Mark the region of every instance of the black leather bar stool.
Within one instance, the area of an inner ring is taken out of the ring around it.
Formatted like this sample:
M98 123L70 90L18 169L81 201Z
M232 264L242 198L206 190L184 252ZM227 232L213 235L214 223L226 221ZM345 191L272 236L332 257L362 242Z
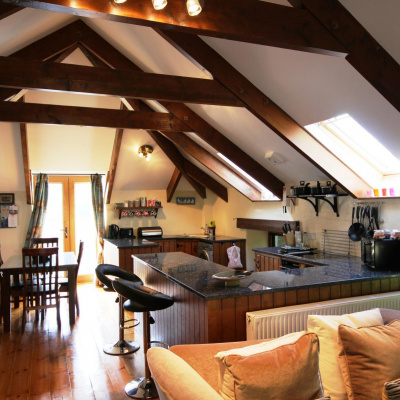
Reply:
M124 330L131 328L136 324L126 327L125 324L134 320L125 320L124 314L123 299L119 293L116 302L119 302L119 339L117 342L105 345L103 349L104 353L111 355L121 355L130 354L138 350L141 347L135 342L129 342L124 339ZM115 291L112 284L111 276L118 278L121 278L127 281L142 285L143 283L140 278L131 272L114 265L105 264L101 264L96 267L96 275L100 282L106 285L102 288L106 291Z
M128 299L124 304L125 310L133 312L143 312L143 348L145 360L145 376L130 382L125 386L125 393L130 397L137 399L152 399L158 397L158 393L151 375L147 360L147 351L150 347L150 343L155 343L150 341L150 324L155 322L150 315L150 311L163 310L173 305L174 299L155 290L123 279L115 279L112 284L116 292Z

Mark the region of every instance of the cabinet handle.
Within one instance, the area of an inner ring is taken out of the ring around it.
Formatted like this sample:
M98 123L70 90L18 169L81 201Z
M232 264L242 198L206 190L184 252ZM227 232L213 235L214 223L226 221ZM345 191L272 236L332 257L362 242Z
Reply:
M194 246L194 252L197 253L197 246Z
M256 269L259 270L260 270L260 260L256 260Z

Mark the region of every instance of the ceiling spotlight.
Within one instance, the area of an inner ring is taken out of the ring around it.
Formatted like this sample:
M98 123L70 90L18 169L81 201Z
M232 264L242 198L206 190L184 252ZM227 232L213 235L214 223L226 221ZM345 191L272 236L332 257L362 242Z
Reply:
M187 6L188 14L191 16L195 16L201 13L202 10L204 6L204 0L187 0L186 4Z
M167 4L167 0L152 0L153 6L155 10L160 10L164 8Z
M152 152L153 152L153 147L149 145L143 145L138 149L138 153L140 157L145 157L146 161L150 161Z
M124 3L128 0L110 0L111 3L115 5L119 5Z

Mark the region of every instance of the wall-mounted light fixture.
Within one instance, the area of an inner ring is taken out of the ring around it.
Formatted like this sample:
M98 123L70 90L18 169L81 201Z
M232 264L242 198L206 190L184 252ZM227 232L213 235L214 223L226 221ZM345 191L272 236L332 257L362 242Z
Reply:
M153 152L153 147L149 145L142 145L144 146L140 146L138 150L138 153L140 157L143 157L147 160L145 161L150 161L152 152Z
M201 13L202 10L204 6L204 0L187 0L187 2L186 3L189 16L195 16Z

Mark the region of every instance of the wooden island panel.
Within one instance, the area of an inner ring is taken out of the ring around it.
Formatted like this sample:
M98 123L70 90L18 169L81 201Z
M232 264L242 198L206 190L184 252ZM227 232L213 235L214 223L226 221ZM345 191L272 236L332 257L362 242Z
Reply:
M135 273L143 280L144 284L174 298L176 303L168 309L151 313L156 322L151 328L151 334L152 340L158 340L173 345L181 344L223 342L246 340L246 313L251 311L311 303L316 302L399 290L399 278L377 279L369 281L348 283L297 289L249 296L233 297L207 301L139 261L135 261ZM151 265L151 258L147 262ZM139 312L136 317L141 317Z

